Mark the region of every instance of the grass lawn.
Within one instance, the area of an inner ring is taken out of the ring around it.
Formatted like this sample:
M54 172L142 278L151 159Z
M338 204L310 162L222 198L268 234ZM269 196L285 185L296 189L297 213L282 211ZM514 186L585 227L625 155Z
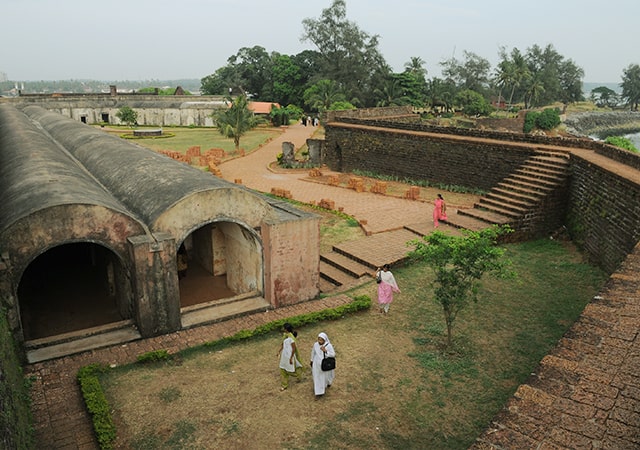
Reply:
M233 140L222 136L216 128L163 127L163 132L171 133L175 136L164 138L149 138L130 140L134 143L153 150L168 150L186 153L187 149L194 146L200 146L202 152L212 148L221 148L231 156L235 151ZM247 153L256 149L278 136L282 133L282 129L278 128L261 126L247 132L240 140L240 148L245 149ZM110 126L104 131L119 136L133 132L131 128L123 126Z
M118 435L117 448L149 449L170 448L208 449L215 448L254 449L467 449L516 389L535 369L537 364L570 326L607 277L601 271L585 263L570 243L542 240L505 246L519 276L516 280L485 279L479 302L460 313L454 327L454 349L443 350L446 334L441 308L431 299L430 274L425 266L415 264L393 270L401 289L387 316L378 313L376 308L335 321L315 324L299 329L298 344L304 364L318 332L326 332L337 350L336 382L322 399L315 400L310 374L284 392L279 392L278 350L281 340L279 333L215 348L192 349L170 362L116 368L103 375L102 382L114 412ZM375 303L376 284L372 282L353 290L352 295L369 294Z

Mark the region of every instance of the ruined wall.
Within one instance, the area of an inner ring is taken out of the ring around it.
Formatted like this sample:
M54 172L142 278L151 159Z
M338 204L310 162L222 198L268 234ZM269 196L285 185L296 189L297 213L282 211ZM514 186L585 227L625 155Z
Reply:
M571 160L572 174L567 222L567 226L575 242L584 248L588 255L608 272L613 272L640 239L640 185L586 161L578 156L573 155Z
M432 132L441 128L410 122L402 123L341 117L326 126L324 153L326 163L331 169L346 172L357 170L393 176L488 190L519 166L542 145L553 145L568 152L573 148L589 149L634 169L640 168L640 156L602 143L583 139L536 137L512 133L476 130L447 129L440 133ZM546 219L538 223L548 229L554 229L565 224L576 242L582 246L592 261L611 273L640 239L640 186L581 158L572 152L571 157L572 175L565 191L559 190L531 214ZM539 235L539 230L531 229L522 232L533 237Z
M487 190L522 164L534 152L533 148L510 146L508 142L484 142L462 139L453 135L441 135L367 126L351 126L340 123L327 124L326 133L325 162L332 170L347 172L356 170L419 180L425 179L431 182L463 186Z

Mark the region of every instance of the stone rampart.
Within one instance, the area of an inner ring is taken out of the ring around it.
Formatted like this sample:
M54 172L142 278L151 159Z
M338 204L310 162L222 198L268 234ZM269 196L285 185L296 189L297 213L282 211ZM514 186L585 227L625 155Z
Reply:
M572 175L566 195L561 195L541 211L533 213L549 217L540 225L566 225L571 235L585 250L591 259L611 274L640 239L640 184L603 168L578 156L578 149L594 150L591 154L602 155L630 169L640 169L640 156L605 144L585 139L535 137L512 133L435 127L414 122L392 122L378 119L366 120L349 117L340 118L326 124L324 161L331 169L346 172L357 170L406 179L427 180L432 183L463 186L488 190L521 165L536 151L547 149L571 154L571 167ZM541 235L542 229L526 231L529 236Z

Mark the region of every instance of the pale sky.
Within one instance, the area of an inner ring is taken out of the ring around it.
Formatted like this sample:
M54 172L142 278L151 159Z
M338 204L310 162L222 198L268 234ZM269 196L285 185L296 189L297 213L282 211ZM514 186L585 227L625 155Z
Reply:
M242 47L263 46L266 51L292 55L313 47L311 43L299 41L303 32L302 19L319 18L323 10L331 5L331 0L108 0L2 0L0 11L0 71L13 81L86 79L111 81L124 80L142 80L199 79L214 72ZM397 73L411 57L421 57L426 63L427 77L440 76L440 62L453 56L461 60L465 50L486 58L495 68L500 47L526 49L535 44L543 47L551 43L558 53L585 69L584 82L620 82L623 69L630 64L640 64L638 25L640 2L636 0L536 0L346 0L348 18L369 35L379 35L381 53Z

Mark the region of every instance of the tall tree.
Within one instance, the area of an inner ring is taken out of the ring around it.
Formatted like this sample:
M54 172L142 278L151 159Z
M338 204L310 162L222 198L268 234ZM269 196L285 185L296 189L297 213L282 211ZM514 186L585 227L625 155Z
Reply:
M259 120L248 107L248 98L244 95L240 95L233 99L229 97L227 100L230 104L229 108L220 110L213 114L216 124L220 133L225 137L233 139L236 151L240 146L240 141L241 137L258 124Z
M374 104L373 91L378 84L391 70L378 49L378 36L369 34L360 30L357 24L348 20L346 16L346 0L333 0L331 6L323 10L319 19L305 18L302 23L304 30L301 40L310 42L315 45L321 57L321 65L320 70L323 78L333 80L341 86L348 98L358 102L363 105L370 106Z
M262 93L262 99L268 101L274 102L284 106L291 104L301 104L302 90L301 79L302 81L302 74L300 68L294 62L290 56L273 53L272 58L270 75Z
M460 61L453 57L440 63L443 68L442 72L445 78L453 81L459 89L466 89L473 90L480 93L485 93L488 86L491 65L487 59L483 58L472 52L463 51L464 60Z
M514 276L514 273L508 270L510 262L503 258L505 250L496 246L497 239L500 235L509 231L508 227L502 228L495 226L478 232L468 232L463 236L455 236L436 231L429 234L420 239L411 242L416 245L415 249L409 253L410 257L423 261L430 267L434 274L435 278L432 284L436 301L441 305L444 315L447 332L447 346L452 346L453 325L458 314L472 301L477 301L480 281L485 273L489 273L502 277Z
M637 111L640 100L640 65L636 64L632 64L623 70L622 81L620 85L622 88L622 98L626 100L627 103L633 111Z
M333 103L346 101L346 98L336 81L325 79L317 82L305 90L304 97L305 104L307 104L310 108L321 112L329 109Z
M508 105L512 105L515 92L527 79L530 75L526 62L523 56L517 48L512 49L511 54L507 53L506 48L501 48L499 52L500 60L495 71L494 81L501 88L509 89L510 93L509 96Z
M559 65L559 78L560 88L559 99L563 104L563 113L565 113L569 104L584 100L582 80L584 76L584 70L576 65L572 60L562 60Z

